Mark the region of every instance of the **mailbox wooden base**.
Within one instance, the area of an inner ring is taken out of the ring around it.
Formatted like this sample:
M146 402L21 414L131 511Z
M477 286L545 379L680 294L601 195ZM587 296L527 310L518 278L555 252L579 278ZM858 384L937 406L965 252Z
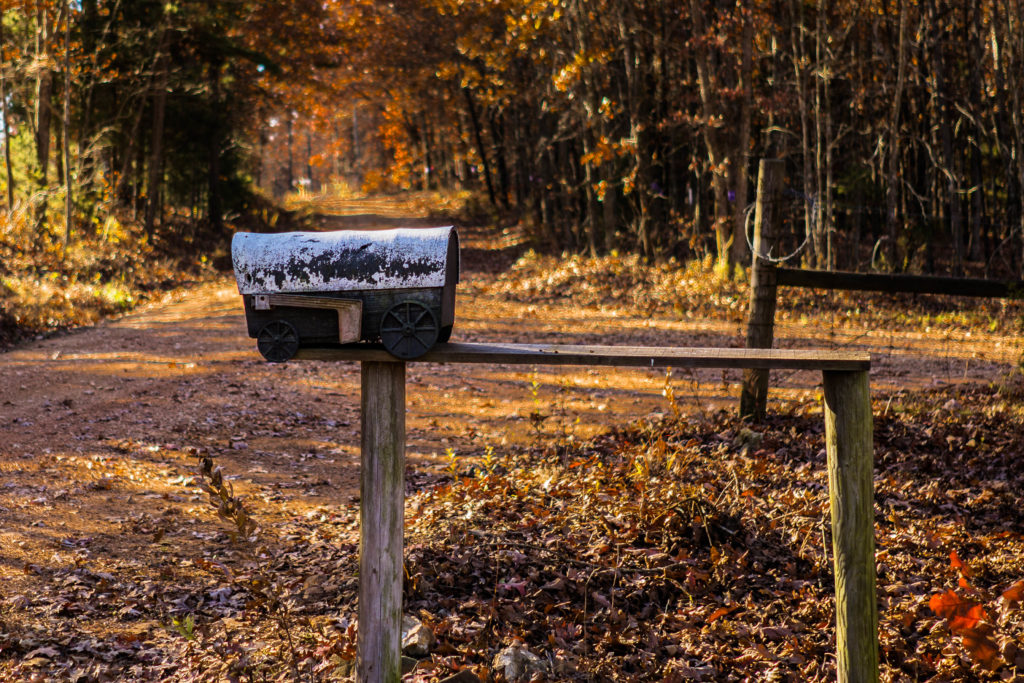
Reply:
M823 371L826 439L834 553L837 625L837 672L840 683L872 683L878 680L877 606L874 549L872 418L868 374L870 363L868 355L807 351L513 345L441 344L416 362L557 365L571 364L644 367L710 367L752 369L790 368ZM401 597L402 591L405 423L405 363L397 362L383 350L346 348L342 349L302 349L297 359L361 361L362 365L362 457L359 621L357 680L363 683L393 683L400 680Z
M361 371L361 469L359 582L357 668L359 681L397 681L401 678L400 665L403 564L405 437L405 364L400 362L362 362Z

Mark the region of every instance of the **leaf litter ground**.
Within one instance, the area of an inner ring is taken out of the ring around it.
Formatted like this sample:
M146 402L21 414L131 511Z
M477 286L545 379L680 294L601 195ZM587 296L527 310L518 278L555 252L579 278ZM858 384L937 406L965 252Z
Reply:
M813 374L779 375L769 423L751 429L718 408L732 405L736 377L719 373L561 371L411 367L405 611L431 627L439 642L409 677L434 681L464 668L501 680L491 661L498 649L520 642L546 662L539 680L824 680L834 678L834 615L820 403ZM0 605L0 680L331 680L345 676L353 656L358 541L357 368L312 363L269 366L253 358L231 286L218 284L183 294L180 301L75 335L36 344L3 356L5 385L0 407L2 594ZM1010 374L1019 351L1007 337L1020 312L1000 307L941 312L934 303L804 295L782 313L781 344L850 347L873 350L876 428L876 507L883 677L887 680L1012 680L1022 672L1022 482L1020 401ZM464 252L470 271L460 292L459 339L738 346L742 331L742 291L710 287L706 271L642 266L627 258L551 262L522 252L514 233L498 236L469 233ZM208 476L198 473L200 456L211 458Z

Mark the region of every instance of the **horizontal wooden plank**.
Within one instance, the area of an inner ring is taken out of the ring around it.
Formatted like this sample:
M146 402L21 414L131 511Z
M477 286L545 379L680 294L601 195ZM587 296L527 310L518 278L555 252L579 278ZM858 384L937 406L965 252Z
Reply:
M449 343L437 345L425 355L410 362L548 365L586 365L640 367L800 369L831 371L866 371L871 367L869 354L815 350L716 348L644 347L581 345L488 344L474 343ZM381 347L372 345L352 345L332 347L301 348L294 360L349 361L397 361Z
M785 268L776 268L777 285L823 289L869 291L897 293L939 294L991 298L1024 298L1024 282L1016 281L1009 282L985 279L893 274L858 273L839 271L820 271Z
M329 309L337 310L352 309L360 313L362 309L362 300L286 294L267 294L267 299L271 306Z

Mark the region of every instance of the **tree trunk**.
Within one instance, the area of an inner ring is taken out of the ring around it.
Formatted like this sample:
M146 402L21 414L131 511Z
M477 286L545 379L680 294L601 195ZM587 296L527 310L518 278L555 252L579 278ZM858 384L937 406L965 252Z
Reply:
M124 203L127 198L125 189L132 163L136 154L137 141L140 133L141 123L145 109L144 103L140 102L136 109L136 114L133 120L132 127L127 138L127 148L125 151L120 172L116 179L113 195L118 202Z
M830 4L827 0L821 0L818 10L822 36L830 36L823 46L822 58L824 63L818 65L821 81L822 100L821 105L821 116L823 120L823 137L822 141L824 173L823 184L819 186L819 194L823 190L824 198L822 227L825 244L825 270L834 270L836 266L836 233L833 189L834 185L833 178L834 171L833 158L833 128L831 90L831 78L836 60L832 46L832 27L829 20Z
M214 125L212 138L209 147L208 181L209 187L208 210L208 219L215 234L219 234L223 228L222 203L220 183L220 173L222 137L220 129L221 124L218 120ZM218 61L210 65L211 91L214 107L219 106L221 97L220 78L221 65ZM291 132L291 119L289 115L289 137ZM288 151L291 153L291 143Z
M939 119L939 126L946 173L951 236L953 255L953 274L959 276L963 274L964 246L962 213L960 201L960 180L955 164L952 127L952 112L948 102L947 96L942 93L941 69L937 74L937 80L939 84L939 96L942 101Z
M804 3L800 0L790 0L790 9L793 16L794 27L791 33L791 40L794 52L793 59L797 89L797 104L799 112L801 127L802 180L804 200L805 239L813 241L815 237L814 227L815 215L815 206L813 200L816 194L814 182L807 87L807 56L803 38L804 26ZM813 267L818 264L816 259L817 249L813 248L806 252L805 260Z
M907 33L908 11L904 0L900 0L898 9L899 15L899 33L897 47L897 80L888 122L887 174L886 183L886 220L889 243L887 251L890 269L895 269L897 264L897 242L899 231L898 219L900 142L899 124L907 66Z
M39 173L40 186L45 188L47 184L50 152L50 141L51 133L53 78L50 50L52 27L48 14L44 7L37 2L37 19L38 25L36 37L36 59L41 63L36 80L36 155Z
M470 118L473 131L475 144L480 157L489 198L492 206L497 207L498 205L490 168L489 160L483 143L480 122L476 106L471 93L468 87L464 87L462 90Z
M992 116L994 128L993 142L999 154L1003 169L1003 177L995 182L1003 187L1000 192L993 191L992 196L996 197L1003 193L1006 198L1004 206L1006 221L1006 233L997 237L1009 239L1007 234L1015 229L1013 225L1019 218L1018 203L1019 188L1014 167L1014 146L1011 140L1013 135L1010 114L1005 106L999 106ZM1012 39L1009 33L1010 18L999 13L1002 4L994 3L990 30L990 42L992 46L993 69L997 102L1007 103L1011 97L1009 91L1016 87L1015 75L1010 77L1011 86L1007 88L1006 75L1013 74L1013 61L1008 44Z
M753 20L748 7L744 17L741 74L741 87L743 94L740 111L740 121L736 152L732 157L731 172L735 198L733 205L733 228L731 262L735 264L742 264L749 258L748 237L746 230L746 218L749 182L747 178L748 158L751 135L751 125L753 102Z
M169 31L164 27L160 42L160 55L157 61L158 71L153 96L153 116L147 186L147 201L145 219L145 231L151 238L154 234L156 218L162 201L163 151L163 143L169 71L167 54Z
M93 146L95 132L93 121L97 84L97 80L91 77L85 77L82 82L76 84L79 95L80 109L78 132L78 146L75 163L78 186L84 195L95 186L95 170L97 163L97 153ZM78 24L82 43L82 54L91 56L87 59L85 69L91 73L95 71L98 59L96 55L96 46L100 37L105 35L106 29L101 30L99 25L97 0L82 0ZM94 207L91 202L84 206L90 217L84 223L83 227L92 229L91 213Z
M1017 189L1017 204L1014 208L1017 225L1012 227L1016 228L1021 236L1021 262L1024 266L1024 112L1020 111L1023 104L1018 80L1009 89L1010 97L1011 124L1013 129L1013 157L1016 163L1014 183ZM1010 73L1018 78L1024 65L1024 13L1020 0L1008 0L1007 24L1008 38L1005 42L1006 60Z
M496 193L502 208L509 209L509 191L510 183L508 166L506 157L505 130L503 122L499 123L496 119L496 115L492 114L488 117L488 124L492 139L495 145L497 170L498 174L498 189Z
M287 142L288 146L287 153L287 175L286 194L291 192L294 188L294 129L293 112L289 110L287 113L288 117L287 128Z
M6 88L5 63L3 59L4 39L3 29L4 11L3 4L0 2L0 115L3 119L4 147L4 155L6 171L7 189L8 211L13 210L14 204L15 181L13 176L10 143L10 132L8 116Z
M308 182L308 187L310 192L315 191L314 172L312 161L312 133L308 128L306 131L306 175Z
M982 233L982 221L985 214L985 205L984 178L981 162L981 151L977 144L970 150L971 176L969 186L973 188L971 195L971 206L969 250L970 260L982 261L985 257ZM983 102L986 96L985 83L982 78L980 66L982 59L971 60L971 71L972 95L975 102ZM979 42L974 45L984 50L984 31L981 7L975 7L972 14L973 36ZM980 142L986 138L986 129L979 121L974 132Z
M813 245L815 252L815 260L819 268L829 269L827 236L828 230L828 217L822 195L826 185L825 174L825 148L827 144L824 128L825 114L828 104L823 95L825 80L823 73L827 70L823 53L825 5L825 0L821 1L816 9L815 38L815 70L817 74L814 83L815 161L815 185L817 189L814 205L815 212Z
M64 11L65 22L64 41L64 58L63 62L64 82L62 128L65 195L65 223L64 242L65 248L70 240L73 220L73 197L70 162L70 108L71 86L70 54L71 50L70 36L71 14L70 0L65 0Z
M694 31L699 41L695 62L698 78L699 91L704 119L703 132L711 169L715 212L714 224L715 228L717 260L731 274L733 264L730 260L732 254L733 222L728 200L728 179L724 170L730 162L716 125L723 119L722 105L718 101L719 93L708 50L703 41L705 32L703 17L704 9L699 0L689 0Z

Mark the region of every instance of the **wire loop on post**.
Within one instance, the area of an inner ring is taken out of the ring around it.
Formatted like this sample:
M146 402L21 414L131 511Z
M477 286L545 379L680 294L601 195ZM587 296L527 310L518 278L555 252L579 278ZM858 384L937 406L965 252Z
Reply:
M755 204L750 204L744 209L745 219L745 225L744 229L746 241L750 252L759 258L767 262L775 264L783 264L800 255L806 247L809 241L809 235L805 235L804 241L799 245L795 251L788 255L783 257L772 257L770 247L767 254L757 253L752 242L751 227L751 216L754 214Z

